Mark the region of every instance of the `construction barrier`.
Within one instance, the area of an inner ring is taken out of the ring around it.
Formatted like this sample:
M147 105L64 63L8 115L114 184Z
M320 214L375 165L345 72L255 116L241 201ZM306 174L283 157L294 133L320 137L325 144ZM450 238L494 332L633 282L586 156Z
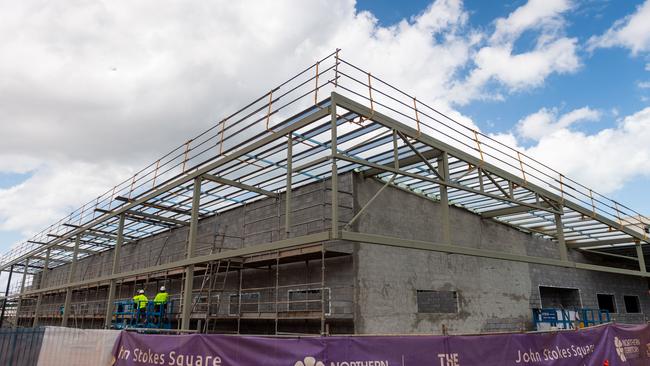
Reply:
M80 329L60 327L46 327L42 341L37 366L76 366L99 365L110 365L112 358L111 351L121 331L113 330L100 330Z
M128 332L121 332L113 350L114 366L168 365L173 366L404 366L411 365L432 366L572 365L612 366L617 365L650 365L650 325L604 325L581 330L538 333L506 334L467 336L345 336L290 338L216 335L145 335Z
M54 327L27 329L0 329L0 365L19 366L61 366L90 365L137 366L156 365L185 366L367 366L435 366L574 365L607 366L628 365L635 366L650 365L650 325L617 325L609 324L578 330L532 333L461 336L341 336L319 337L279 337L212 335L159 335L109 330L88 330Z

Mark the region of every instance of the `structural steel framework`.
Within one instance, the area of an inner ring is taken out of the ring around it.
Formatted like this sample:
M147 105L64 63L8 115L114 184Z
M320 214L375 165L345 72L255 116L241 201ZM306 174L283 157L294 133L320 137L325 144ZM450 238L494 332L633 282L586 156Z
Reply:
M195 265L312 244L324 245L332 240L370 243L648 277L642 246L649 243L647 217L576 182L534 159L458 122L414 97L344 60L337 50L185 143L25 242L15 246L0 258L0 270L23 274L19 290L8 294L9 298L35 298L37 313L43 294L62 290L66 293L63 324L67 324L73 287L109 285L106 319L108 325L117 281L122 278L182 268L186 272L183 294L182 329L189 329L192 279ZM331 180L331 202L339 202L338 175L350 171L381 179L384 183L442 203L442 217L443 243L432 243L353 231L351 227L372 200L359 210L349 222L340 222L338 204L330 205L333 228L319 233L296 237L291 231L291 189L318 181ZM263 198L278 198L285 194L284 238L270 243L200 256L195 255L198 221L202 219ZM558 243L561 255L560 260L457 246L452 243L449 226L449 205L455 205ZM119 272L120 248L125 244L179 227L189 227L185 259L126 272ZM110 275L73 282L76 264L80 259L114 248L113 268ZM603 266L572 262L567 250L580 250L637 262L639 268ZM26 277L67 263L70 267L68 284L46 288L26 284Z

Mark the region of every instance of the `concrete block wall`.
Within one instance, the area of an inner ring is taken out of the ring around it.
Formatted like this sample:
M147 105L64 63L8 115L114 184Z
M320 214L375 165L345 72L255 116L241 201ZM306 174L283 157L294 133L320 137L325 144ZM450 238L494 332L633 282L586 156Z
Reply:
M638 277L459 255L389 247L360 243L355 256L357 278L356 331L360 333L442 333L443 325L454 334L485 332L530 330L532 326L531 309L540 306L539 286L561 286L581 289L583 307L597 307L596 293L615 294L618 308L623 309L623 295L639 295L643 314L614 314L614 319L626 322L641 322L650 311L647 281ZM442 242L440 204L390 186L367 209L356 225L356 229L362 232L433 242ZM451 241L453 245L486 249L524 255L559 258L559 250L556 243L525 233L490 219L486 219L460 208L450 207ZM457 314L417 313L416 290L457 291L459 307ZM355 205L360 208L382 187L382 182L355 176ZM591 263L591 259L578 253L571 253L577 261ZM598 264L618 264L598 258Z

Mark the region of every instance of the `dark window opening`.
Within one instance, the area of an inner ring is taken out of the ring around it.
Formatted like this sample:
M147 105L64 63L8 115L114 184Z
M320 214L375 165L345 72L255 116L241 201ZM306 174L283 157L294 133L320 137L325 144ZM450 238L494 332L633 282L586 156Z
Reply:
M417 304L417 309L418 313L458 313L458 295L456 291L443 291L421 290L416 290Z
M637 296L624 296L624 299L625 309L627 313L641 313L639 297Z
M616 307L614 295L608 294L597 294L598 305L599 309L604 310L606 310L611 313L616 313Z
M539 288L542 308L549 308L572 309L581 307L581 303L579 291L578 289L555 287L540 286Z
M291 290L288 291L289 302L288 307L288 311L321 311L324 304L325 313L330 314L330 292L329 288L325 288L323 292L319 289Z

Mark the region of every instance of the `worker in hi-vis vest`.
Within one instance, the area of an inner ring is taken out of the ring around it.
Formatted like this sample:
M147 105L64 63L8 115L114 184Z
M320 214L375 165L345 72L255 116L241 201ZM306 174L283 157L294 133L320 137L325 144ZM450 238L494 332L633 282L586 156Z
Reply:
M140 320L143 321L146 316L146 309L148 301L148 299L144 293L144 289L140 289L139 291L138 289L138 294L133 297L133 299L135 306L138 311Z
M167 304L169 295L166 291L166 290L165 286L161 286L159 291L156 295L154 299L154 305L156 314L161 313L163 318L165 317ZM157 318L157 314L156 317Z

